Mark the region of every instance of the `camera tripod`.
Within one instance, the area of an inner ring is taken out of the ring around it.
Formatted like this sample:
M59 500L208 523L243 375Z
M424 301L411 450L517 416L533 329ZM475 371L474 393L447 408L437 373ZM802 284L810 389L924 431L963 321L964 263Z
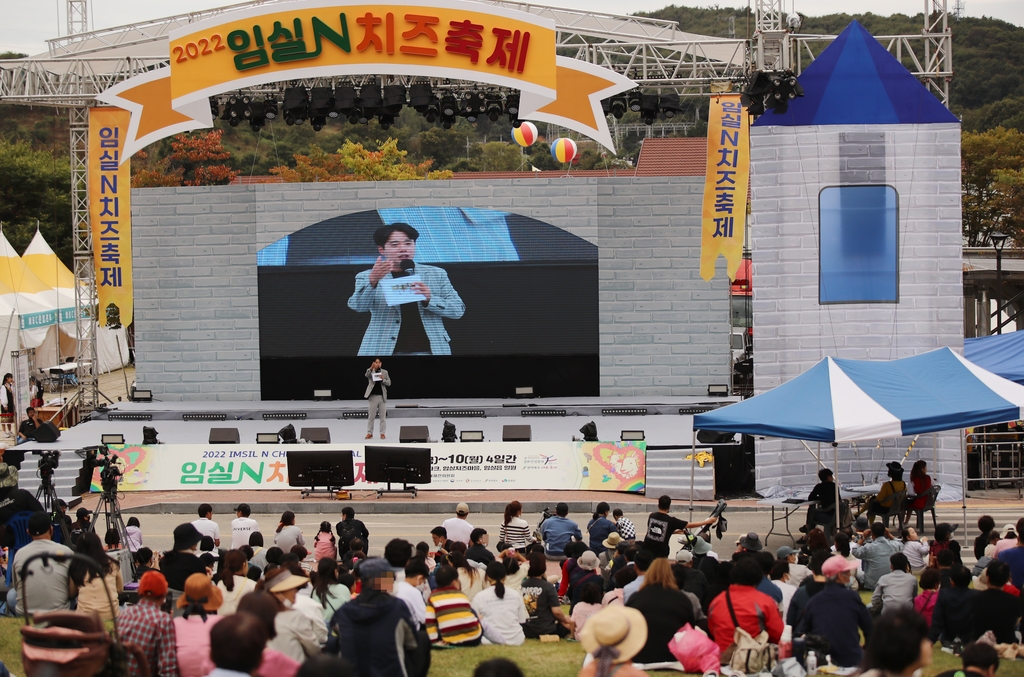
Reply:
M104 488L96 508L93 512L90 527L90 531L96 531L100 516L104 517L105 532L113 528L117 531L122 549L129 551L127 530L122 515L117 496L116 486L112 490ZM135 580L136 568L134 557L128 560L131 576L131 580Z
M59 509L59 501L52 480L54 470L41 470L40 475L40 484L35 496L36 500L42 505L45 512L51 516L51 521L59 525L63 545L70 547L71 543L70 531L65 516Z

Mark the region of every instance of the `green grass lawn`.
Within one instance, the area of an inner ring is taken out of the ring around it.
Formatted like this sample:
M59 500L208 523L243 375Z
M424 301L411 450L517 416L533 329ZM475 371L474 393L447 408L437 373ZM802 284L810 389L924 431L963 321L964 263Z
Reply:
M523 646L516 647L500 646L484 646L461 649L438 650L433 652L430 675L434 677L471 677L476 665L485 660L496 657L509 658L517 663L527 677L571 677L577 674L582 664L584 652L580 644L575 642L542 643L536 640L527 640ZM14 676L24 677L20 654L20 628L22 623L19 619L1 618L0 623L0 658ZM936 647L933 664L924 670L924 677L931 677L943 671L957 668L961 665L958 658L941 651ZM1001 677L1024 677L1024 661L1003 661L998 672ZM667 675L680 675L674 672L657 671L650 674Z

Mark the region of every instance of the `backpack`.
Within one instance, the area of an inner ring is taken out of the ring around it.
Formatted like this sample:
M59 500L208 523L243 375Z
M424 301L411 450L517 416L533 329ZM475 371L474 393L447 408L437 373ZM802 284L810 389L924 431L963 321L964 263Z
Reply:
M338 552L342 553L342 546L344 546L344 550L348 550L350 541L354 538L360 537L360 530L354 525L355 520L344 520L337 523L336 530L339 539L338 546Z
M769 643L760 610L758 614L762 629L756 637L752 636L739 625L728 590L726 592L726 601L734 626L734 642L722 653L722 661L727 662L732 670L748 674L752 674L772 670L778 659L778 647Z

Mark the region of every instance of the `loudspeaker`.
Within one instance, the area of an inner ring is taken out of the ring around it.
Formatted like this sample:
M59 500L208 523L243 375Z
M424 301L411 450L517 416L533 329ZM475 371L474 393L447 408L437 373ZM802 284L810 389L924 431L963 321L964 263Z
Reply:
M33 434L33 439L38 442L45 443L55 442L60 436L60 431L55 424L49 421L44 421L36 429Z
M240 436L237 428L210 428L209 444L240 444Z
M330 432L329 428L323 427L312 427L308 428L302 428L300 431L299 437L310 443L330 444L331 440Z
M503 425L502 442L530 442L532 439L532 431L530 425Z
M429 430L428 426L400 426L399 439L401 443L424 443L428 442L429 436Z

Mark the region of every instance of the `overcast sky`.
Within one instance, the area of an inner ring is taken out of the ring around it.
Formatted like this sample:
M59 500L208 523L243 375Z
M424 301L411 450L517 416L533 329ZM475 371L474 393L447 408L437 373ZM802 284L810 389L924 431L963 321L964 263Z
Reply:
M33 54L45 51L45 40L62 35L66 29L65 0L0 0L0 51L12 51ZM235 4L227 0L174 0L170 2L154 0L90 0L90 28L106 28L134 22L156 19L172 13L177 14ZM886 15L896 12L912 15L922 11L926 0L795 0L795 10L807 15L817 16L835 12L858 13L867 11ZM650 11L671 4L671 0L632 0L624 4L621 0L545 0L536 3L614 13L626 7L633 11ZM1024 26L1024 0L965 0L965 13L969 16L990 16ZM744 0L710 2L703 0L676 0L676 4L705 7L717 4L724 7L745 5ZM794 0L784 0L787 11L793 7ZM955 0L947 0L951 11Z

